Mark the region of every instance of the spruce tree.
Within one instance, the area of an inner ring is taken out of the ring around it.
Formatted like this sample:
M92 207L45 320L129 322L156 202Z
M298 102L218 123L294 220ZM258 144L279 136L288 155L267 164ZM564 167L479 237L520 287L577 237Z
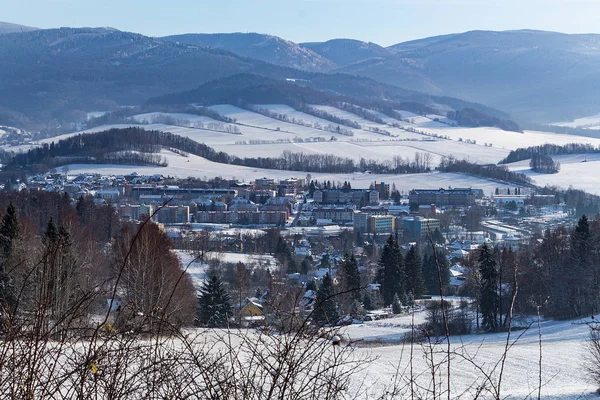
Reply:
M424 293L425 289L423 278L421 258L417 247L411 245L411 247L405 258L407 285L407 291L411 291L415 299L421 298Z
M17 238L19 234L19 226L17 216L17 212L15 207L12 201L7 208L6 213L3 217L0 227L0 249L2 252L4 257L8 257L11 253L14 242Z
M401 314L402 312L402 303L398 296L399 295L395 295L392 302L392 313L395 314Z
M405 276L404 261L398 243L391 235L383 249L381 257L379 261L379 269L377 275L377 282L381 284L381 292L385 306L388 306L393 303L394 295L403 296L405 289Z
M13 312L17 302L12 280L7 271L10 267L8 265L13 255L14 246L19 234L19 227L16 209L12 201L7 208L6 213L3 217L0 226L0 305L5 308Z
M361 301L360 286L361 282L360 275L358 269L358 265L354 255L350 255L346 254L342 260L338 268L338 273L341 277L342 283L340 291L352 291L350 298L354 300Z
M480 252L478 260L479 264L479 270L481 278L480 291L480 309L482 317L482 325L485 330L495 330L497 327L497 321L499 308L498 287L498 275L497 266L494 257L493 251L488 244L483 244L480 248Z
M219 277L215 274L203 283L198 299L199 303L198 315L198 319L201 325L212 327L216 327L225 326L233 310L230 297L225 289L223 284Z
M567 299L568 303L567 313L569 312L574 316L579 316L585 313L593 312L594 304L593 305L594 294L598 289L593 277L592 264L592 238L588 219L586 215L582 215L571 236L570 270L565 273L568 295Z
M369 311L374 309L372 300L370 295L368 294L370 293L365 293L364 297L363 298L363 305L364 309Z
M448 263L446 258L443 253L437 251L437 264L435 254L425 254L423 258L423 278L425 286L425 293L433 295L440 295L440 277L438 274L438 263L442 282L442 287L445 288L449 283L450 276Z
M334 293L333 288L333 282L328 272L326 273L318 289L315 304L314 314L313 318L318 324L323 325L327 324L334 325L339 320L339 316L335 299L333 296Z

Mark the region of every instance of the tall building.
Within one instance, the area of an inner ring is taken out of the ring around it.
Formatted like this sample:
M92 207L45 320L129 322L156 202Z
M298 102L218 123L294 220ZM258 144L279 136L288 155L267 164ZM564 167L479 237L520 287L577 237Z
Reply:
M389 234L394 232L395 228L395 217L391 215L374 215L369 217L369 233L378 234Z
M418 217L411 218L403 219L403 228L408 231L411 237L418 239L428 237L430 233L433 234L436 229L440 229L440 222L438 219L434 219Z

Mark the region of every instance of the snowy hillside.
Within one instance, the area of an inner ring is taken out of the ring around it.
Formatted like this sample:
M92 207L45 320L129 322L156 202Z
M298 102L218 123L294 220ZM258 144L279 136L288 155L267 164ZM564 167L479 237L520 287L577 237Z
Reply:
M258 104L249 106L250 110L224 104L209 108L232 121L224 122L195 114L173 113L148 113L131 116L131 123L96 127L83 133L89 133L134 125L153 130L167 131L207 145L218 151L241 157L279 157L286 151L314 154L333 154L358 161L362 159L393 162L394 156L412 160L417 152L431 154L431 168L435 167L445 155L483 164L494 164L506 157L511 150L550 143L561 145L576 142L600 145L600 139L533 131L513 132L488 127L470 128L452 126L439 115L422 116L403 110L397 110L398 119L373 111L367 111L381 122L374 122L346 110L324 105L311 105L312 109L325 113L318 117L281 104ZM540 185L572 186L599 193L600 181L587 173L600 166L598 158L582 155L558 158L564 167L559 174L543 175L529 171L528 160L508 166L512 169L524 172ZM170 165L161 172L166 175L210 177L214 176L233 177L247 180L263 176L282 177L303 175L301 172L257 170L231 165L215 164L191 155L187 158L166 153ZM412 178L405 175L395 177L370 175L356 176L352 175L328 176L333 180L349 180L357 187L366 187L374 180L395 182L398 188L462 186L482 185L486 188L496 188L497 182L473 181L464 177L442 178L433 174ZM68 138L77 132L16 147L5 146L5 150L18 151ZM154 168L144 167L132 167L98 166L99 170L148 172ZM337 132L338 124L324 118L335 118L347 121L354 127L344 126L342 132ZM88 166L72 166L80 171L93 169Z
M542 339L542 378L541 399L597 399L594 386L587 379L583 364L586 352L584 345L589 336L589 327L582 321L542 321L541 327ZM491 385L484 377L482 372L474 368L469 359L474 360L497 383L500 367L493 372L494 365L501 359L506 343L507 337L506 333L483 335L470 335L451 338L451 349L454 354L451 361L452 394L466 393L462 398L474 398L477 386ZM513 331L511 341L516 340L515 344L508 352L502 383L504 398L514 399L537 398L538 390L540 350L537 324L533 324L527 331ZM368 392L373 394L391 384L391 378L398 372L407 379L410 372L410 344L384 344L376 346L365 345L359 352L377 358L362 374L360 385L369 387ZM354 340L366 340L386 334L398 337L410 331L410 315L398 318L369 322L359 325L351 325L348 329ZM431 377L425 354L426 346L416 345L413 350L413 370L418 383L429 384ZM443 343L435 348L436 360L442 358L447 347ZM446 364L442 364L441 375L437 378L444 380L446 375ZM416 318L417 322L423 318L417 313ZM404 322L403 327L394 326Z
M553 159L560 162L561 168L559 172L555 174L545 174L534 172L530 168L528 160L507 164L510 170L522 172L533 179L539 185L543 186L547 185L556 186L567 188L571 186L575 188L584 190L594 194L600 195L600 154L578 154L576 155L552 156Z

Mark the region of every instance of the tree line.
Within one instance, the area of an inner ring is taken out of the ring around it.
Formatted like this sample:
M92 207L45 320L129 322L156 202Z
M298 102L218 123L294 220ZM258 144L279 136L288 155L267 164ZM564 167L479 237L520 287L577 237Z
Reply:
M582 154L595 154L600 153L600 147L585 143L570 143L565 145L547 144L524 148L520 148L511 151L507 157L502 160L499 164L506 164L524 160L531 159L535 156L552 156L559 155Z
M91 162L112 162L117 158L106 155L124 151L123 156L132 156L132 151L144 153L158 153L161 148L172 149L199 156L214 162L259 168L311 172L348 173L370 171L380 173L415 173L428 171L431 158L424 153L418 153L413 161L396 158L392 161L362 160L358 163L351 159L328 154L309 154L284 151L281 157L250 157L242 158L217 151L206 145L185 137L162 131L151 131L136 127L130 127L122 129L113 129L92 134L81 134L53 143L44 145L16 155L4 169L26 168L36 164L45 164L49 166L65 165L69 161L63 157L83 157ZM165 161L158 157L155 161L159 165Z
M452 156L444 156L441 161L437 169L442 172L459 173L466 173L472 175L519 185L528 186L532 186L532 180L524 174L511 171L505 166L501 166L492 164L487 165L483 165L471 163L466 160L458 160Z
M523 132L519 125L513 121L506 119L495 117L489 115L471 108L463 108L462 110L454 111L449 111L447 114L447 118L454 120L461 126L470 127L491 126L499 128L506 131Z

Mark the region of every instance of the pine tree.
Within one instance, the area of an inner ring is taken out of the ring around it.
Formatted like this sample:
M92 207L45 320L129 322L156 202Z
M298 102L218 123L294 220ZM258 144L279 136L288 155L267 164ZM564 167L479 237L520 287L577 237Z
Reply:
M392 304L395 294L400 297L404 294L406 277L405 276L404 261L398 243L391 235L383 249L379 264L379 268L377 280L381 285L381 292L385 306Z
M492 250L488 244L483 244L480 248L480 252L478 260L481 284L480 285L480 307L482 318L482 325L485 330L495 330L497 327L497 321L499 308L498 287L498 273L496 264Z
M416 299L421 298L425 290L425 287L423 279L422 266L421 258L417 247L412 246L406 256L405 263L406 266L407 290L412 292L414 298Z
M198 317L200 324L210 327L218 327L226 325L229 318L232 314L233 309L231 304L231 300L229 295L225 289L221 280L217 275L214 275L203 283L198 300L199 302Z
M335 299L333 297L333 282L328 272L326 273L318 289L315 304L314 315L313 317L315 321L321 325L329 324L330 325L334 325L339 320L339 316Z

